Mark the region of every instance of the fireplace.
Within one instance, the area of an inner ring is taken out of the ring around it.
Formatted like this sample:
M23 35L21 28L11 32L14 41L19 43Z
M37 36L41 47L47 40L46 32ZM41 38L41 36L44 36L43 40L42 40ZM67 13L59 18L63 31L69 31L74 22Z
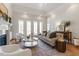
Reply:
M5 45L7 44L6 35L7 34L2 34L4 35L0 35L0 46Z

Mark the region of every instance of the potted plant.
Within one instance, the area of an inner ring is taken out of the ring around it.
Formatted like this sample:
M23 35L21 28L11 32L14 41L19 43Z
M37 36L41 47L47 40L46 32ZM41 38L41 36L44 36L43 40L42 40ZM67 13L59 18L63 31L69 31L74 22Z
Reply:
M66 28L70 26L70 21L66 21L64 25L64 33L66 30Z

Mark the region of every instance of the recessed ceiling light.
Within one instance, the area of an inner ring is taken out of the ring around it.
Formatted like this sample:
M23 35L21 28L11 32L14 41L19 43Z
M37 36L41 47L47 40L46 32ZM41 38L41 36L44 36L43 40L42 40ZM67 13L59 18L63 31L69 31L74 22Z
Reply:
M51 17L54 18L57 16L54 14L52 14Z
M41 15L36 18L38 19L42 19L42 16Z
M75 4L70 7L72 9L73 9L78 5Z
M22 18L28 18L27 12L26 14L25 12L22 16Z
M57 16L55 14L51 14L50 17L55 18Z
M78 4L74 4L70 6L68 10L68 11L72 11L76 9L77 5Z
M28 16L26 15L22 15L23 18L28 18Z
M55 18L56 17L55 13L51 12L47 15L50 17Z

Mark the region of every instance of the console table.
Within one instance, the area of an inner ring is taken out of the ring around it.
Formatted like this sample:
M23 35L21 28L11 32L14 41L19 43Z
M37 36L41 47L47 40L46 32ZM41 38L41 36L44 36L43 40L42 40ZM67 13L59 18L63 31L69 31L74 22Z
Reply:
M57 31L54 33L60 33L64 34L64 39L68 41L68 43L72 43L72 32L67 32L61 31Z

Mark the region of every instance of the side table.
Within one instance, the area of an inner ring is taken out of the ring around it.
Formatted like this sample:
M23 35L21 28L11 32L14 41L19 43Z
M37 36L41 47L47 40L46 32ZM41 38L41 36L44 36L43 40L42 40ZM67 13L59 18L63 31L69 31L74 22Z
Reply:
M56 40L55 45L57 51L61 52L65 52L66 50L66 43L63 39L63 41Z

